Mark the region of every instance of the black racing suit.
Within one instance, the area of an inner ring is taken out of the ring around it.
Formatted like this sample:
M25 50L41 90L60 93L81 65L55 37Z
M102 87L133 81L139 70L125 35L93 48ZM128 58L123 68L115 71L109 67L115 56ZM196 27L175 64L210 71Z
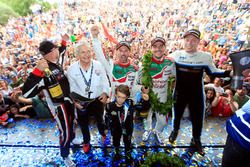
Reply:
M49 68L53 74L57 79L58 80L63 92L64 96L64 102L62 103L58 103L56 104L52 102L47 90L44 84L43 74L39 69L35 68L31 74L29 76L22 89L24 97L28 98L33 97L43 90L50 110L56 121L59 129L60 134L59 138L60 142L60 148L61 156L66 158L69 154L69 150L70 144L74 137L73 124L73 122L75 118L74 106L69 96L70 90L69 83L67 77L66 77L62 68L60 65L49 62L48 61ZM62 45L59 49L60 56L63 56L66 50L66 47Z
M173 122L174 130L178 131L180 127L180 121L183 115L185 107L188 105L193 129L192 130L194 140L200 140L202 129L204 115L205 109L205 97L203 81L203 76L205 71L209 75L219 76L217 77L223 76L225 77L230 75L230 71L224 71L216 68L213 62L212 57L210 54L203 52L196 52L192 54L188 53L184 51L176 51L170 56L175 60L176 76L176 85L174 93L174 97L175 103L174 102Z

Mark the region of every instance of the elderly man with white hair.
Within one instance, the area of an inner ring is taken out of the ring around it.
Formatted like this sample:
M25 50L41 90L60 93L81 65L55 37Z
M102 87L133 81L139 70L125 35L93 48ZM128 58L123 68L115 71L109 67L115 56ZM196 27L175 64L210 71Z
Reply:
M101 63L97 61L92 59L91 50L88 43L81 42L75 46L75 53L79 61L74 62L68 69L67 74L69 80L70 86L70 92L76 95L82 99L87 99L93 102L83 104L79 101L75 100L75 105L77 109L78 118L77 119L78 123L80 126L83 136L84 143L83 146L83 152L88 153L90 149L90 134L88 125L89 123L89 116L94 115L96 119L97 123L98 130L102 137L102 141L105 142L106 138L106 134L104 132L105 128L103 119L104 105L107 101L109 89L109 83L106 75L105 70Z

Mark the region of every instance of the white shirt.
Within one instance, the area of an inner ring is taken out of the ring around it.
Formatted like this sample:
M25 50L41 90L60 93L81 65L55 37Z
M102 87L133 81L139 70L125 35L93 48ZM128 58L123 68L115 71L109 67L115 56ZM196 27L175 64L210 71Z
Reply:
M205 87L210 87L214 88L216 93L224 93L224 90L221 86L217 87L212 83L205 85Z
M107 96L110 88L109 87L109 83L106 75L105 70L101 63L95 60L91 60L91 65L87 71L84 70L80 65L79 61L76 62L72 64L69 68L67 72L68 79L70 84L70 92L74 92L79 94L82 96L87 98L95 98L99 96L103 93L107 93ZM89 93L86 90L87 86L84 80L84 76L85 77L87 82L89 81L91 75L91 71L92 71L92 75L90 87L90 92L92 92L89 97ZM91 70L93 65L93 71Z

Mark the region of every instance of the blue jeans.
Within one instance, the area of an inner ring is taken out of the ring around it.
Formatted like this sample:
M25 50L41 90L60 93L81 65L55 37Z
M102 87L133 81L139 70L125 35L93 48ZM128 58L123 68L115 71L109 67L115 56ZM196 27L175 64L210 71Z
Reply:
M222 163L222 167L249 167L250 165L250 151L244 148L237 143L228 135L227 138L226 144L223 152Z

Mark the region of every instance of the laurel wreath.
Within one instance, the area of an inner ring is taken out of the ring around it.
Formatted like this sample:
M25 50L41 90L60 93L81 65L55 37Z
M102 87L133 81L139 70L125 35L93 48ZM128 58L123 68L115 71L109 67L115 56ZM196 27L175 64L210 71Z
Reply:
M153 80L151 76L150 75L150 68L152 61L152 57L153 55L151 51L149 51L143 56L142 65L142 79L141 81L143 86L148 87L149 89L149 94L151 105L152 110L155 111L159 112L161 114L165 115L172 110L172 106L174 102L173 97L173 86L175 78L173 77L169 77L168 81L167 96L167 100L165 103L161 103L159 100L158 95L157 93L153 92L152 87L153 89Z

